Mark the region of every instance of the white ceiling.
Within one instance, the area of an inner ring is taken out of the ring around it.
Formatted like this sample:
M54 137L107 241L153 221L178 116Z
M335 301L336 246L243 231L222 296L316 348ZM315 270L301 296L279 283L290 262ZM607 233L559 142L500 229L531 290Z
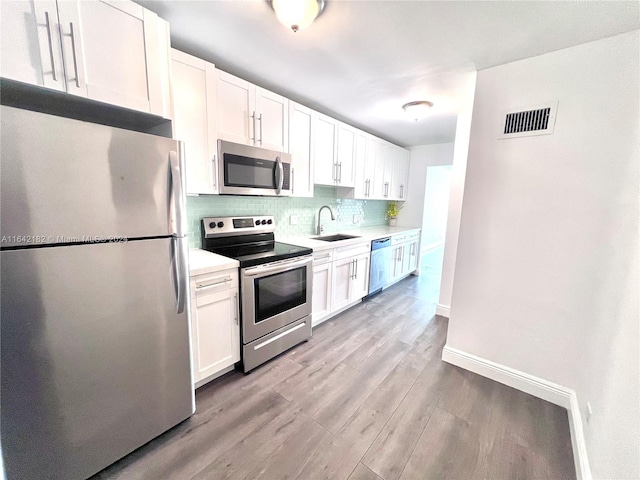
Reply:
M307 29L294 33L279 24L266 0L197 0L136 1L170 22L173 47L215 63L217 67L403 146L451 142L455 133L455 117L472 95L472 72L640 28L640 2L476 1L352 1L328 0L325 12ZM401 108L404 102L430 99L435 105L430 118L417 122L408 120Z

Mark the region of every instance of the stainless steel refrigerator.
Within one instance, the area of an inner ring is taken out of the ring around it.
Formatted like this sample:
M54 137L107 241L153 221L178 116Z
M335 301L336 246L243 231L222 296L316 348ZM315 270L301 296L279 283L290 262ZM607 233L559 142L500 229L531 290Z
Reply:
M1 110L1 218L0 222L1 348L1 447L7 479L87 478L190 416L195 408L191 378L188 306L187 240L185 234L184 165L178 144L175 140L3 106Z

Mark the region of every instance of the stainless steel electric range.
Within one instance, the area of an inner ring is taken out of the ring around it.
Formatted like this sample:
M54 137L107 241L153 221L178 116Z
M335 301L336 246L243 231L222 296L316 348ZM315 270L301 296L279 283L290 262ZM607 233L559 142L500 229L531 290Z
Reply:
M245 373L301 342L311 337L312 274L312 249L276 242L274 237L275 223L273 216L253 216L249 217L207 217L202 219L202 245L205 250L238 260L240 264L240 291L242 355L242 366Z

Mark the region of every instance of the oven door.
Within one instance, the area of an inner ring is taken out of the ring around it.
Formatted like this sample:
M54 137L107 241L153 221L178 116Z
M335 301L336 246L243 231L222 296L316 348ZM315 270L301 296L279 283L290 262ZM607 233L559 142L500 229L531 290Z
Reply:
M262 265L241 269L242 327L242 333L243 343L246 344L310 314L311 310L312 280L312 256L309 255Z
M218 140L220 194L279 196L291 195L291 158L289 154Z

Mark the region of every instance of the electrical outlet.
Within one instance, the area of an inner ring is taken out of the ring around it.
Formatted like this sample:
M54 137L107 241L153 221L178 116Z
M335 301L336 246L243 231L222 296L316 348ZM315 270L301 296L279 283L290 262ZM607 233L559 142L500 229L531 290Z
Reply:
M353 222L354 224L358 224L360 221L360 216L358 214L354 214L353 217Z
M587 423L588 423L593 413L592 407L590 403L591 402L586 402L586 419Z
M298 219L297 215L290 215L290 225L297 225L298 223Z

